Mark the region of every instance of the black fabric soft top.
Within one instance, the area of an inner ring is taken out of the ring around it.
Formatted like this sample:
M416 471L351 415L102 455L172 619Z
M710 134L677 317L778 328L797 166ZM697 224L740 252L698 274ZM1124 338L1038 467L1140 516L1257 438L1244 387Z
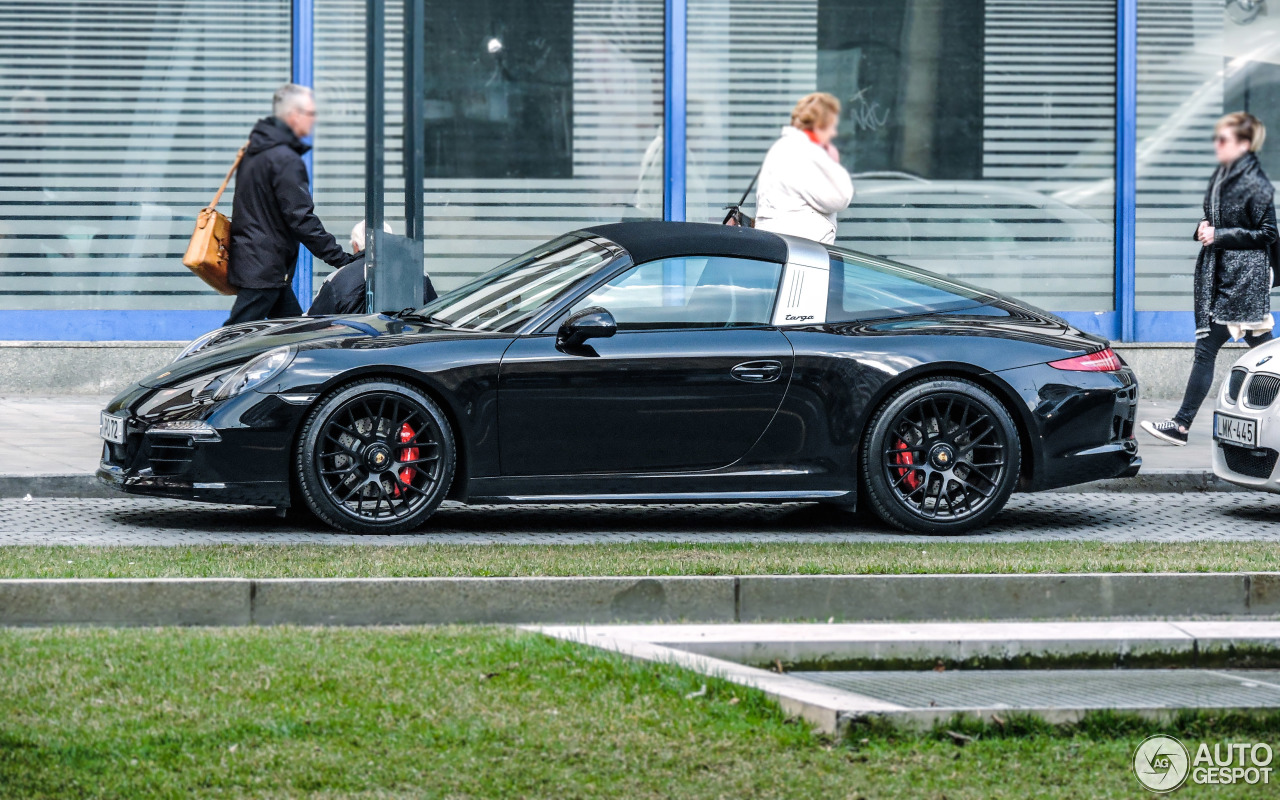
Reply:
M700 223L645 221L605 224L583 229L577 233L598 236L611 240L629 252L635 263L640 264L659 259L683 256L723 256L748 258L785 264L788 252L785 241L775 234L742 227Z

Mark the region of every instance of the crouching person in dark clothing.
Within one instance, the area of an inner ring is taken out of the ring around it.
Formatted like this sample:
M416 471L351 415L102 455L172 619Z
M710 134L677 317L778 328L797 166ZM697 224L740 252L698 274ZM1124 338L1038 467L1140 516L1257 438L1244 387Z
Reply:
M365 235L365 223L361 220L352 230L350 245L357 259L337 270L326 279L308 312L308 316L363 314L366 309L366 292L367 288L363 250ZM423 276L423 305L437 298L437 294L428 275ZM391 232L390 225L383 225L386 231Z
M291 286L300 243L320 259L337 268L347 264L355 257L345 252L315 214L302 155L310 149L300 138L310 135L315 119L315 103L310 89L289 83L275 91L272 116L259 121L253 128L247 149L236 175L229 252L229 282L239 290L226 325L271 318L301 316L302 312Z

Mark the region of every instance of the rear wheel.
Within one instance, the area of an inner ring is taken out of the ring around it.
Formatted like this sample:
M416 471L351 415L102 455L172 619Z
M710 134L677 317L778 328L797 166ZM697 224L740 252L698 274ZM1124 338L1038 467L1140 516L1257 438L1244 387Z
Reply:
M307 507L326 524L356 534L391 534L412 530L424 523L445 497L454 476L455 442L449 423L434 400L410 384L389 380L366 380L347 386L320 402L305 421L295 461L299 485Z
M879 517L900 529L929 534L963 533L986 524L1004 507L1020 475L1020 444L1015 424L1004 406L984 388L962 379L928 379L900 389L873 415L863 445L861 463L864 492Z

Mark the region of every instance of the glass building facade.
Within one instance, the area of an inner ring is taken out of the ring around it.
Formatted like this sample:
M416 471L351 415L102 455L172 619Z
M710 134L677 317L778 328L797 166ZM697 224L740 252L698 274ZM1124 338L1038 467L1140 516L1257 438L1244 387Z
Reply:
M124 335L131 320L147 331L146 317L173 311L209 320L228 309L227 299L205 289L180 263L197 211L207 205L254 120L262 115L276 86L290 77L291 10L287 0L118 0L109 2L8 0L0 6L0 333L8 339L144 337ZM179 324L171 336L187 335L191 327ZM222 200L224 210L232 208L232 190Z
M798 97L815 90L832 92L845 106L837 148L856 185L854 203L839 216L838 243L995 288L1056 312L1113 310L1116 41L1116 4L1111 0L1052 2L1000 0L689 0L689 117L687 185L690 220L719 220L724 204L745 189Z
M838 146L858 193L839 223L839 243L1010 293L1115 339L1189 341L1194 228L1212 163L1211 125L1225 110L1248 109L1280 131L1280 17L1244 0L680 0L427 0L424 180L428 271L444 289L562 232L599 222L662 217L714 222L743 193L799 95L829 90L845 104ZM344 242L364 211L365 0L10 0L0 16L0 339L182 339L221 323L231 300L208 291L179 263L196 211L207 203L254 120L268 114L272 90L290 78L315 85L320 113L312 161L317 208L327 227ZM387 196L390 225L402 234L402 8L388 0ZM1280 144L1273 142L1261 155L1271 174L1280 174ZM329 270L315 261L307 295ZM683 159L666 157L670 141L683 143ZM234 207L234 185L221 202Z

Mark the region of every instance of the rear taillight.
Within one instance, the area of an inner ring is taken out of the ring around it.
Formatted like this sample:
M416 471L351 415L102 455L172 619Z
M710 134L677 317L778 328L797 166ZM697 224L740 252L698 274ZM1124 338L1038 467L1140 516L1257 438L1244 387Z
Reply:
M1090 372L1112 372L1122 369L1123 364L1119 357L1110 347L1103 350L1085 355L1057 361L1049 362L1049 366L1060 370Z

